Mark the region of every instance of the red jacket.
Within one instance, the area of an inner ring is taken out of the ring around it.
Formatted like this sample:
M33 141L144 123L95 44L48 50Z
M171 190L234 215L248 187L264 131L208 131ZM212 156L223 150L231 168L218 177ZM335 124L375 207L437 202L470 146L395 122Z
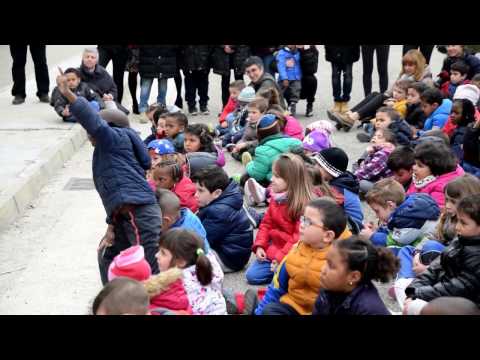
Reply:
M219 121L220 124L224 122L226 120L226 116L230 113L234 112L235 108L236 109L238 102L230 96L228 101L222 112L220 116Z
M151 297L150 304L150 309L161 308L165 308L169 310L187 312L188 314L192 314L192 310L184 287L182 278L178 280L171 284L168 288L152 298Z
M254 253L260 247L264 249L269 260L275 260L280 263L294 244L298 242L299 238L299 219L293 222L288 213L286 198L279 202L272 197L270 201L269 206L261 223L252 249Z
M447 122L443 128L442 130L447 136L451 137L457 127L455 124L453 124L451 115L450 115L447 120ZM480 121L480 113L476 107L475 109L475 117L476 121Z
M196 187L194 183L187 177L183 176L182 180L176 184L172 190L179 198L181 207L186 207L190 209L195 214L198 210L198 202L196 198L195 199Z

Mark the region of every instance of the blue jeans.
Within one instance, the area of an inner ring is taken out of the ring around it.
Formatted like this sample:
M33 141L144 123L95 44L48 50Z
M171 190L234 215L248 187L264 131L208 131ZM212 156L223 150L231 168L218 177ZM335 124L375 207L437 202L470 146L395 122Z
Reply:
M261 261L255 260L248 268L246 272L246 276L247 282L251 285L261 285L268 284L272 281L274 273L270 270L271 264L270 260L265 261Z
M151 89L154 79L155 78L143 78L142 76L140 87L140 97L139 112L141 113L145 112L148 108L148 102L150 95ZM157 103L161 103L165 105L166 103L166 99L168 79L166 78L158 78L158 90Z
M463 161L462 166L465 171L466 172L473 175L477 177L480 177L480 168L474 166L466 162L464 162Z
M397 275L397 279L400 278L414 278L417 276L413 269L413 262L415 247L409 245L401 248L398 252L397 256L400 261L400 268ZM445 247L444 245L434 240L428 240L423 246L422 250L420 252L420 257L433 254L426 254L430 252L435 252L437 257Z

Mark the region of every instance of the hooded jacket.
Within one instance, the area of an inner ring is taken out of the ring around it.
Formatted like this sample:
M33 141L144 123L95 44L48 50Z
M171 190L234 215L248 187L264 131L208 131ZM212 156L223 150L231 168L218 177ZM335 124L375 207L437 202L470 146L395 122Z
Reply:
M178 220L170 228L181 228L186 230L190 230L194 232L204 240L205 244L206 252L210 251L210 246L206 235L206 231L203 225L200 220L190 209L186 208L181 208L180 212L180 216Z
M355 176L357 176L358 180L366 180L374 182L386 177L391 176L391 170L388 168L387 163L388 158L395 148L394 144L387 143L383 143L385 144L374 145L371 154L370 152L363 162L355 172Z
M412 135L412 131L409 126L407 122L404 120L401 120L397 121L393 121L388 127L393 133L395 137L395 139L398 145L409 145L413 137Z
M276 56L278 73L279 73L279 81L288 80L290 81L301 80L302 74L300 64L300 52L297 50L293 51L286 46L278 51ZM287 61L293 62L294 65L291 67L287 67Z
M431 130L435 127L442 129L445 125L451 112L452 105L452 101L449 99L444 99L441 105L426 118L423 129L422 131L419 131L419 135L423 135L424 132Z
M243 196L237 183L230 179L230 182L220 196L205 207L200 209L198 215L206 231L208 240L212 249L218 254L222 262L229 268L236 271L242 270L249 261L253 239L253 230L243 206Z
M195 197L196 187L188 176L183 176L179 182L175 184L172 190L178 197L180 201L180 206L183 207L189 208L192 212L196 213L198 210L198 201Z
M348 171L346 171L338 177L330 180L329 184L334 187L340 192L344 195L344 205L343 205L345 213L355 221L360 228L363 228L363 213L361 204L359 196L359 183L355 175Z
M299 49L300 55L300 64L302 72L304 76L314 75L318 71L319 55L318 50L315 45L309 45L309 48Z
M298 120L294 117L290 115L286 115L288 116L285 116L286 120L286 123L284 128L283 131L284 134L289 136L300 140L303 141L304 137L304 130L302 126Z

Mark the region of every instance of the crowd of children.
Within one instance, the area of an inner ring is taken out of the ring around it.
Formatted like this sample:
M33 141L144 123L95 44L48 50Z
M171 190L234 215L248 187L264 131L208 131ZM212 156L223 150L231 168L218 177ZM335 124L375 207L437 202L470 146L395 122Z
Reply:
M94 302L93 313L185 314L204 315L236 313L261 315L390 314L373 283L394 281L388 295L397 300L404 314L444 313L447 301L472 314L466 303L480 305L480 160L478 103L480 95L477 79L464 60L466 53L449 51L446 61L451 77L437 88L422 53L412 49L403 57L403 71L389 93L371 95L354 112L329 111L339 124L363 119L369 144L350 172L348 154L332 142L334 127L328 120L317 120L303 128L295 116L301 85L300 53L296 46L288 45L278 51L276 64L279 74L279 85L248 86L239 79L230 84L230 95L216 127L190 122L181 109L160 104L147 109L153 132L143 143L129 125L127 116L117 110L101 110L101 99L87 97L91 92L80 87L75 69L70 69L57 78L57 109L66 116L72 116L86 129L94 147L93 179L106 209L108 229L99 247L99 263L105 287ZM268 286L242 294L222 287L224 274L244 270L247 284ZM229 176L222 167L229 158L243 163L245 173ZM247 68L260 71L260 79L265 69L259 59L246 59ZM370 206L379 221L364 221L363 200ZM288 111L283 107L281 98L287 99ZM344 93L339 109L350 95ZM265 206L266 210L253 209L254 205ZM335 71L350 71L348 66Z

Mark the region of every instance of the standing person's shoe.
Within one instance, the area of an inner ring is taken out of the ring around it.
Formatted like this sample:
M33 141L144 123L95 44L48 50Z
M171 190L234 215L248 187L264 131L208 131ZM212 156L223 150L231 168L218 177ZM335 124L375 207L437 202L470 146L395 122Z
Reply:
M40 102L44 103L48 103L50 102L50 98L48 94L43 94L39 96L39 98Z
M336 113L332 114L332 115L336 123L341 125L343 129L347 132L352 128L355 122L353 119L352 119L347 115Z
M13 105L17 105L21 104L25 102L25 98L20 96L15 96L12 102Z
M340 105L341 103L340 109L340 113L344 114L348 112L349 110L348 102L341 102Z
M289 112L291 113L291 116L295 117L296 115L296 103L292 103L290 106Z
M249 178L246 182L244 188L245 193L247 197L248 201L252 203L251 206L256 205L263 204L266 200L266 189L258 183L255 179L251 178Z
M143 124L145 124L149 122L149 120L146 114L146 112L142 113L141 113L139 118L139 122Z
M246 166L247 166L247 164L253 160L252 156L251 155L248 151L245 151L242 155L241 160L243 165Z
M334 106L331 110L327 110L327 115L329 119L335 122L337 122L337 119L334 118L334 114L342 113L341 112L341 102L336 101L334 102Z
M183 99L180 97L178 97L175 102L174 104L176 104L174 105L181 109L183 109Z
M313 103L307 103L306 112L306 117L312 117L313 115Z
M136 115L139 115L140 114L138 106L139 105L134 103L132 106L132 113Z
M188 107L189 115L194 116L198 115L198 111L196 107L197 106L190 106Z
M207 106L200 106L200 110L201 114L206 116L210 115L210 112Z

